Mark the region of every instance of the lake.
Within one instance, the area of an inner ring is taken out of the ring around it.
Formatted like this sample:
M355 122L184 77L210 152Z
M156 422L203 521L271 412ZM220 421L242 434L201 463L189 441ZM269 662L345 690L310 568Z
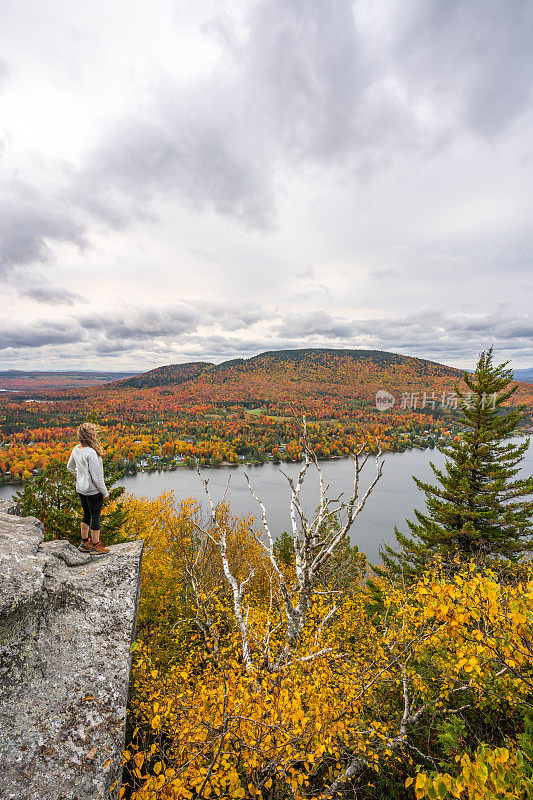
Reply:
M374 562L379 561L379 546L385 544L394 544L394 525L407 534L406 518L413 519L414 508L425 511L424 495L416 488L412 475L431 483L435 482L429 461L441 468L445 459L437 450L416 450L400 453L385 453L383 474L351 530L351 540ZM246 471L255 492L265 504L270 528L275 535L290 529L290 491L287 480L280 472L280 468L292 477L296 477L301 465L267 463L261 466L241 466L202 469L202 474L209 479L209 488L215 503L222 497L229 478L228 497L233 515L241 515L251 512L260 520L260 510L257 503L251 496L244 477ZM155 498L165 491L173 490L177 498L197 497L207 509L207 502L196 469L179 468L175 471L142 473L132 476L124 476L121 483L127 491L140 497ZM335 497L342 491L344 500L349 498L353 480L353 463L349 458L320 462L326 484L330 484L329 497ZM309 514L316 506L318 494L318 477L315 469L310 465L301 492L303 506ZM370 458L362 474L360 498L372 479L375 471L374 460ZM521 471L524 476L533 474L533 446L526 452ZM18 488L11 486L0 486L0 499L10 497Z

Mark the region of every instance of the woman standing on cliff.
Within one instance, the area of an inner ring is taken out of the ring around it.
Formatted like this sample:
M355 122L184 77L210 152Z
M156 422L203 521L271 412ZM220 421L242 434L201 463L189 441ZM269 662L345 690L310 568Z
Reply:
M77 429L78 444L73 448L66 467L76 478L76 489L80 497L83 511L83 519L81 523L81 532L82 542L78 549L83 552L98 555L109 553L109 548L105 547L100 539L100 516L104 499L110 496L105 483L102 457L104 452L98 438L98 429L93 423L82 423Z

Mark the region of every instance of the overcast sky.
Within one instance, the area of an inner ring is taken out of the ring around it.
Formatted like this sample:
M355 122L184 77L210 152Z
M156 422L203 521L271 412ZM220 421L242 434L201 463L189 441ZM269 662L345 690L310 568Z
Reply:
M219 361L273 349L299 347L377 348L435 359L455 366L471 366L481 349L494 342L498 359L510 358L515 367L533 366L532 275L533 143L533 3L529 0L193 0L1 0L0 23L0 369L148 369L162 364L198 360Z

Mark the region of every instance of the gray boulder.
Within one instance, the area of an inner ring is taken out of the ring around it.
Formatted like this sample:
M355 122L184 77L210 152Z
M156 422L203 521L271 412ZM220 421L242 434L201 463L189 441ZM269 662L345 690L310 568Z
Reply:
M130 647L134 637L139 597L143 543L139 541L113 546L107 556L84 555L66 541L43 542L43 528L38 519L18 517L11 502L0 500L0 800L95 800L117 798L122 776L121 753L124 746L126 708L131 660Z

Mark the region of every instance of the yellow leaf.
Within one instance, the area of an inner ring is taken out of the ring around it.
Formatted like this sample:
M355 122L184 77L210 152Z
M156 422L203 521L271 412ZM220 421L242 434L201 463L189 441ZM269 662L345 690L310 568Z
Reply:
M415 789L422 789L426 786L427 780L426 776L422 773L421 773L417 775L417 776L415 784Z

